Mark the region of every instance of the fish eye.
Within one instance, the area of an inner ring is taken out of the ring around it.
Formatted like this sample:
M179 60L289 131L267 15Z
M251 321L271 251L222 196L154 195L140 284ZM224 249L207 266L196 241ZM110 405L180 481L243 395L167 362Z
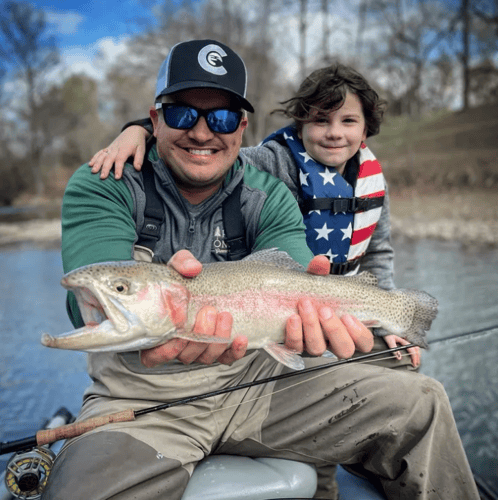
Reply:
M112 285L113 290L118 293L121 294L126 294L129 290L129 284L122 280L121 280L114 282Z

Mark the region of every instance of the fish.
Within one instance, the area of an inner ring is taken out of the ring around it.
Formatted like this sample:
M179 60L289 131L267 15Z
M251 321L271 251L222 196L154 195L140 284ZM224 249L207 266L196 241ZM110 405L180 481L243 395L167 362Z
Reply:
M200 308L209 305L233 315L233 334L248 336L248 349L263 349L278 361L291 368L298 370L305 366L300 355L284 346L286 320L296 311L299 298L310 297L316 305L329 305L339 317L346 313L353 315L369 328L382 328L386 334L394 334L422 347L427 347L426 334L437 314L438 302L434 297L422 291L411 289L384 290L378 287L376 276L366 271L354 276L314 275L309 273L285 252L275 249L270 249L254 253L242 260L204 264L201 274L193 278L185 278L169 266L158 263L127 261L106 262L87 265L69 272L62 277L61 285L75 295L85 326L58 336L43 333L41 343L46 347L94 352L126 352L152 348L174 338L214 343L230 343L232 339L225 339L191 332Z

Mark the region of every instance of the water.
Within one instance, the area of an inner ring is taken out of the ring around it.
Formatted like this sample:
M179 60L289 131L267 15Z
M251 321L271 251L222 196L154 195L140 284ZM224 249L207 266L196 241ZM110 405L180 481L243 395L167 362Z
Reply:
M450 398L459 430L472 467L480 483L498 497L498 365L496 361L498 353L498 250L464 250L457 244L431 241L405 242L395 242L396 286L423 289L440 300L440 312L430 332L431 349L423 355L422 371L443 383ZM85 354L46 349L39 342L41 332L60 333L73 329L65 313L65 292L59 283L62 272L59 251L23 247L16 250L0 251L0 431L0 441L8 441L33 435L43 422L62 405L77 414L81 402L83 390L90 382L86 372ZM480 330L485 332L467 335ZM455 340L444 340L456 336Z

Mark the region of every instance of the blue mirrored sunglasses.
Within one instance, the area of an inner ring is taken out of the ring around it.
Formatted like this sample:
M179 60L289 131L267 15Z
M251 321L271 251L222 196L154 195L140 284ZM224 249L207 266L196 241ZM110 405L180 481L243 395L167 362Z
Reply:
M167 125L172 128L185 130L193 128L197 123L202 115L205 119L208 127L212 132L222 134L229 134L235 132L239 126L242 118L242 111L236 111L222 108L210 109L200 109L190 106L178 104L162 103L156 103L156 109L162 108L164 120Z

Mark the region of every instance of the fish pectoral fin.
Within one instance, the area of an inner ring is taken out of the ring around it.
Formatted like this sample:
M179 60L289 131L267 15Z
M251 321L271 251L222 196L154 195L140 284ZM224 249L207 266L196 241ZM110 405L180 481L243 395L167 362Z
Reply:
M192 332L184 332L178 329L172 336L172 338L179 338L191 341L207 343L228 344L232 342L232 338L225 338L208 335Z
M299 353L288 348L281 344L272 343L264 347L264 350L277 361L294 370L301 370L305 368L305 364Z

